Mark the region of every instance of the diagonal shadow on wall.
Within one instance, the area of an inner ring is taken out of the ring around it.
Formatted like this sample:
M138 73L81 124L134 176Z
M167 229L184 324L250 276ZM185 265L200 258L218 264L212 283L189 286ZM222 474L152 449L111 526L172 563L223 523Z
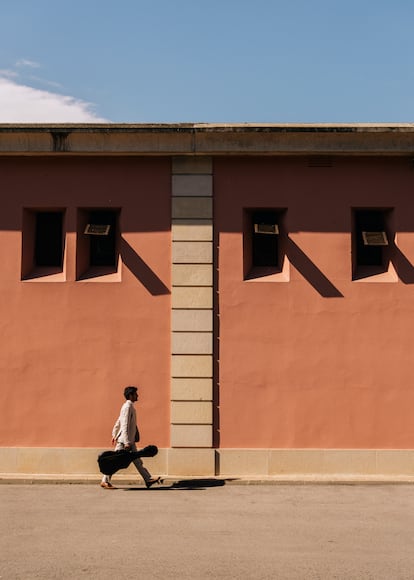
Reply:
M326 298L344 298L343 294L337 289L323 273L289 237L286 242L286 254L290 262L314 288L320 295Z
M128 243L124 238L121 238L120 245L120 252L122 261L125 265L137 279L148 291L153 296L170 294L170 290Z
M395 269L399 279L405 284L414 284L414 267L413 265L395 244L393 244L391 250L391 255L390 259Z

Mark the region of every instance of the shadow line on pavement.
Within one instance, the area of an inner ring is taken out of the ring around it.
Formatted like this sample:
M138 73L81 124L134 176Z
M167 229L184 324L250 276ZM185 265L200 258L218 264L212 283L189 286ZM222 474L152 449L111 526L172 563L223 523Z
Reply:
M220 487L224 486L227 481L233 481L233 479L229 480L223 479L212 479L190 479L175 481L171 485L167 485L155 486L150 488L151 490L162 491L175 491L179 490L183 491L187 490L206 490L207 488ZM147 488L142 486L143 487L135 487L123 488L124 491L147 491Z

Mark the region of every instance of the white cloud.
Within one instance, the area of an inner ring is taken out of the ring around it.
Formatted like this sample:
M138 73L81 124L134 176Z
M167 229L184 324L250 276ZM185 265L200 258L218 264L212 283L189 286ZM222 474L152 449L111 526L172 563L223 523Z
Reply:
M10 71L0 71L0 123L69 123L108 122L108 120L101 118L94 112L92 104L70 96L66 96L56 93L37 89L18 83L5 73Z
M16 62L16 66L20 67L39 68L40 68L40 64L34 61L27 59L21 59Z
M37 83L41 83L48 86L59 89L62 89L63 87L64 86L59 83L54 81L50 81L38 76L34 75L30 75L28 78L32 81L34 81Z
M11 78L15 78L19 76L18 73L10 69L0 69L0 77Z

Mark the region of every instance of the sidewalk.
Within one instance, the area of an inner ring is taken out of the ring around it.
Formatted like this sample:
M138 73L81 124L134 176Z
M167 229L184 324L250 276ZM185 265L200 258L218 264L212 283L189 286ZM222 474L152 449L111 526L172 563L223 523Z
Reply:
M414 555L412 533L412 515L414 511L414 487L410 485L236 485L218 478L170 481L148 490L141 485L126 486L114 491L103 490L97 485L38 485L12 484L0 486L0 578L4 580L99 579L111 577L117 580L227 579L312 580L316 579L365 580L412 580L414 576Z

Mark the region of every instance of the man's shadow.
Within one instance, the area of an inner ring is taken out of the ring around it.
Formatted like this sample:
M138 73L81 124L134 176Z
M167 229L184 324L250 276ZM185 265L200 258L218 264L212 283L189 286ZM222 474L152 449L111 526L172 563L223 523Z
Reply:
M188 479L176 481L168 485L161 484L161 485L151 487L150 490L155 491L173 491L206 490L207 488L220 487L225 485L227 481L234 481L229 479L217 479L213 478L201 479L193 478L195 479ZM147 491L147 487L144 486L140 487L129 487L123 488L123 491Z

